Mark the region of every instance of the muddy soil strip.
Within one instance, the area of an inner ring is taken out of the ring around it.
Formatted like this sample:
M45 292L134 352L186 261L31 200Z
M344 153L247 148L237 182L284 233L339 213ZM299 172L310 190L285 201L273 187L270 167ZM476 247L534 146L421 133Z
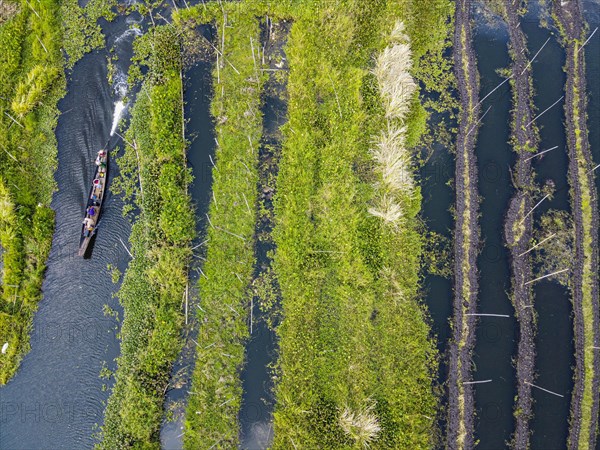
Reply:
M554 0L553 15L561 32L566 53L565 111L569 160L569 176L571 207L575 226L575 257L571 282L571 287L574 317L575 354L576 360L574 387L572 392L570 426L568 444L568 449L589 449L596 447L600 393L600 353L595 349L600 341L598 266L598 212L597 193L592 169L594 165L588 139L586 113L587 109L585 67L585 56L582 45L586 38L587 31L582 15L582 7L579 0L566 1Z
M478 210L477 169L474 152L480 108L478 103L479 81L473 47L468 0L460 0L456 2L454 44L454 67L461 104L459 116L459 127L456 144L456 166L455 179L457 196L456 203L456 222L454 248L455 255L454 270L454 298L453 339L450 345L448 389L448 428L447 447L451 449L473 448L474 414L474 400L473 385L463 383L471 381L472 367L471 356L475 340L476 308L478 285L476 262L480 231L477 220Z
M512 444L515 449L529 449L530 434L530 422L532 414L532 388L530 383L534 382L535 356L535 310L528 306L533 304L532 287L524 283L532 278L531 253L526 253L531 243L533 227L533 215L525 215L532 207L532 198L534 194L533 177L531 169L531 152L537 151L539 139L536 127L530 123L533 116L533 93L531 68L529 63L525 36L520 26L518 12L521 0L510 0L504 7L504 17L508 26L510 53L512 60L511 70L512 74L511 85L514 106L512 120L512 144L517 156L513 178L516 190L508 209L504 230L506 242L511 255L512 285L512 300L519 325L519 337L516 366L517 378L517 395L514 407L515 431Z

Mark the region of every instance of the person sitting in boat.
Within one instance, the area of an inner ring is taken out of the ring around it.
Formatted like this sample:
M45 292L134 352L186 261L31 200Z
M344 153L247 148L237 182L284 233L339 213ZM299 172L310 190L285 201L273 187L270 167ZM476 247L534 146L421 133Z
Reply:
M87 217L83 220L84 230L84 236L87 237L93 232L94 228L94 221L91 217Z
M96 210L94 206L90 206L87 210L87 214L91 217L92 217L96 214Z
M106 151L102 150L98 152L98 154L95 163L99 168L99 170L101 173L106 171Z
M106 156L106 152L104 150L100 150L98 153L97 157L95 162L97 166L99 166L104 163L105 163Z

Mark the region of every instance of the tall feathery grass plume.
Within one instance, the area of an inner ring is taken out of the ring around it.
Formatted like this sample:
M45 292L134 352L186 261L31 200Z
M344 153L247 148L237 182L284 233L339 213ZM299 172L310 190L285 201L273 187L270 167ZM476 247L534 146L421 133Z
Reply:
M388 124L388 129L381 133L375 142L371 153L377 165L377 171L381 174L383 183L388 191L395 193L406 194L410 194L414 187L414 182L410 168L410 155L404 144L406 128L402 127L398 127Z
M372 215L381 219L387 224L396 227L403 217L403 211L401 205L393 197L388 194L382 194L378 199L376 205L368 209L368 212Z
M378 81L381 94L384 100L387 119L398 119L402 121L410 109L410 104L417 87L416 83L410 74L410 70L412 65L410 46L408 42L408 38L404 33L404 26L402 22L397 22L390 36L391 45L385 48L378 56L374 70L374 73Z
M414 180L412 175L410 154L405 146L405 139L406 129L403 125L404 119L410 110L411 101L418 87L410 74L412 64L410 47L408 37L404 32L404 26L402 22L397 22L390 35L390 45L381 52L377 59L373 72L377 79L380 93L384 104L387 127L376 139L371 150L371 154L376 164L375 171L380 174L381 180L376 187L376 194L375 205L367 210L371 214L380 218L387 224L397 226L404 216L401 199L411 195L414 190Z
M373 402L364 408L358 411L353 411L347 406L340 412L339 421L340 426L348 437L352 439L358 445L365 449L370 447L371 443L376 439L380 432L381 428L373 411L374 407Z

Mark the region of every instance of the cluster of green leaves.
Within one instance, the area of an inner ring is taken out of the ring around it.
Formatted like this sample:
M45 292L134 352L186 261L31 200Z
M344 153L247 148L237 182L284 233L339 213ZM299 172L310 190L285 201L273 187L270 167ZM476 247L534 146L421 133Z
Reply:
M407 33L410 37L411 48L413 55L413 65L412 74L415 79L422 84L424 93L429 93L429 99L419 98L419 93L415 93L410 113L406 119L407 131L406 142L409 147L416 145L423 134L427 133L427 121L429 117L427 110L432 110L440 112L450 112L457 107L456 100L453 94L455 86L455 80L452 68L452 61L447 54L452 44L454 2L447 0L434 0L425 2L420 0L409 0L403 3L402 17L405 22Z
M399 229L390 229L366 211L374 194L375 177L369 152L372 138L381 132L385 122L378 90L373 88L370 67L375 55L386 45L386 38L397 19L404 19L395 2L367 1L305 2L296 12L286 52L289 62L289 121L284 130L284 141L277 184L274 268L282 291L283 320L278 329L280 354L274 423L274 448L359 448L367 443L376 448L427 448L432 441L436 401L432 386L436 358L421 304L418 300L418 276L422 242L416 219L421 204L419 191L402 199L405 217ZM349 424L348 417L364 417L371 415L381 430L364 439L359 419Z
M84 55L93 50L104 46L104 36L98 21L102 17L110 21L115 17L115 13L113 9L117 4L117 0L90 0L84 8L79 7L78 0L61 0L61 14L63 22L65 36L63 48L68 57L67 67L71 68Z
M239 372L244 360L244 341L249 335L246 320L254 263L254 236L256 213L258 169L258 152L262 131L262 116L260 108L260 96L265 77L260 70L260 34L259 23L252 11L236 4L223 4L225 16L220 8L212 8L212 19L204 15L203 20L214 20L219 34L215 42L219 55L213 71L214 96L212 100L211 111L216 123L216 166L213 172L213 201L210 206L207 234L208 246L202 276L199 283L201 302L200 306L197 356L185 424L184 447L190 450L215 446L222 448L235 448L238 444L238 415L241 403L242 390Z
M133 257L125 273L118 297L125 311L121 331L121 352L115 377L115 385L107 406L99 448L113 449L124 448L159 448L159 431L163 413L162 405L172 365L182 346L180 333L183 320L181 305L187 282L188 267L191 256L191 242L195 234L195 221L187 189L192 177L186 166L186 142L183 135L181 61L179 37L168 27L151 28L147 35L155 52L162 57L161 67L150 70L133 107L130 126L126 134L126 140L129 144L119 162L122 180L116 184L116 191L124 193L132 199L139 211L132 228L130 240Z
M3 280L0 298L0 344L9 343L6 353L0 355L0 384L5 384L17 369L22 355L29 350L29 327L41 296L40 292L46 260L50 250L54 223L54 214L49 205L55 186L53 176L56 166L56 141L54 133L58 115L57 103L64 93L63 58L59 49L63 38L58 0L41 0L37 2L11 2L13 15L0 26L0 156L0 188L2 200L0 208L0 242L3 248Z

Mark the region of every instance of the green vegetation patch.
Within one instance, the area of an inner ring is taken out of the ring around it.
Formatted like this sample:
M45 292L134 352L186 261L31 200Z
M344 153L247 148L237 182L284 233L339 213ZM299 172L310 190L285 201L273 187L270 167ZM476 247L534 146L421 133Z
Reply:
M84 8L79 7L78 0L61 0L61 15L63 19L65 36L63 47L68 57L67 67L72 68L77 61L87 53L97 48L101 48L105 45L104 36L100 26L97 22L102 17L110 21L115 17L115 13L112 8L117 6L117 0L90 0Z
M121 178L114 186L113 190L133 200L139 210L130 237L132 259L125 273L118 297L125 311L121 331L121 352L115 377L116 382L108 402L99 448L111 449L124 448L159 448L159 430L163 415L163 403L172 365L182 346L181 331L183 316L181 309L188 278L188 267L191 256L190 244L195 234L195 221L187 189L192 177L186 166L186 142L183 135L181 61L180 40L170 27L155 27L142 37L140 48L152 48L147 53L152 68L159 67L152 60L161 60L160 71L151 69L132 110L131 123L125 137L127 142L124 154L119 160Z
M219 33L214 43L217 55L213 73L214 96L212 100L211 112L215 122L217 144L213 174L213 200L210 206L207 228L207 253L199 284L201 301L198 314L200 325L197 341L197 356L186 417L184 447L188 449L209 448L235 448L238 444L238 414L241 404L242 390L239 372L244 360L244 342L249 334L246 320L248 313L249 291L254 265L254 236L256 213L258 170L258 149L262 133L261 92L266 75L261 70L260 23L250 10L226 4L222 13L221 9L215 10L214 22Z
M0 27L0 146L0 244L3 250L2 285L0 295L0 346L5 350L0 355L0 384L6 383L17 369L22 357L29 349L29 331L33 314L37 308L46 260L50 250L54 225L54 214L49 205L56 186L53 176L56 166L56 140L54 134L58 115L57 102L64 94L63 60L60 47L63 38L58 1L41 0L37 2L3 2L2 11L9 11Z
M379 448L428 448L432 442L436 402L432 387L432 370L436 359L421 305L417 300L419 261L423 241L416 230L420 198L418 189L394 193L403 215L399 223L391 224L368 213L379 185L384 182L373 168L371 153L372 141L383 131L386 123L378 91L372 86L371 63L384 46L400 12L391 1L339 2L307 5L295 15L286 51L289 61L289 121L284 130L285 138L278 175L274 237L277 247L273 263L282 291L283 320L277 331L280 339L280 355L276 389L277 401L274 420L274 448L356 448L368 445Z

